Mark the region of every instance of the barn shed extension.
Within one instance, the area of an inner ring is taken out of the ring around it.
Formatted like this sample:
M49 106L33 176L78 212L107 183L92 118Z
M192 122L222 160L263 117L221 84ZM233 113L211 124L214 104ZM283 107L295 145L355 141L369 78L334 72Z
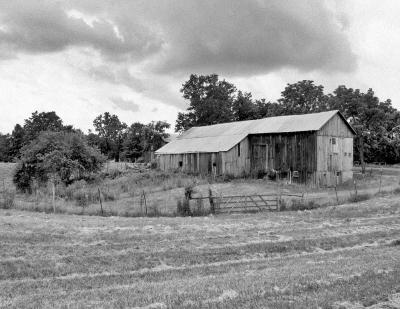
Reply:
M191 128L174 140L156 151L159 166L163 171L178 170L191 173L240 176L255 175L265 172L276 172L278 176L283 177L289 176L299 182L308 183L320 186L330 186L352 178L353 154L353 138L356 133L340 112L332 111L311 114L271 117L262 119L227 123Z

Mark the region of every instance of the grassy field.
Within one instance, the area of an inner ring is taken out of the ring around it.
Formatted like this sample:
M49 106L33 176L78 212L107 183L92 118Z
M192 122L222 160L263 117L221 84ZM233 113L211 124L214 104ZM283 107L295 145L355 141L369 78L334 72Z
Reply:
M134 218L79 216L8 210L0 210L0 308L245 308L364 308L400 308L400 201L398 197L391 196L372 199L356 204L325 208L309 211L230 215L190 218Z

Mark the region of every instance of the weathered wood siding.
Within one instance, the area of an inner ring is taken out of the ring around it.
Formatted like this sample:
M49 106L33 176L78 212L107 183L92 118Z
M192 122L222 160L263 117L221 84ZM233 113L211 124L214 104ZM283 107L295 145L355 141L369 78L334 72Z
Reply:
M250 161L249 144L249 140L247 137L227 152L221 152L222 164L223 169L222 170L222 174L228 174L236 176L240 176L248 174L250 169Z
M320 186L333 186L337 183L341 183L353 178L352 168L353 166L353 133L347 125L339 115L335 115L332 119L325 124L317 133L317 181Z
M294 171L298 171L301 182L315 182L315 173L317 169L316 146L316 134L313 132L303 132L301 133L275 134L270 134L250 135L249 139L250 143L251 168L250 173L256 173L261 168L264 170L274 170L283 172ZM266 158L262 158L265 152Z
M186 173L205 174L203 175L214 173L217 175L223 174L223 167L220 153L185 153L183 154L162 154L158 155L158 165L161 170L166 171L172 171L179 170Z
M331 186L352 178L353 154L353 132L337 113L319 131L273 134L258 134L250 135L232 148L226 152L170 154L158 156L159 167L163 170L179 170L190 173L209 174L221 175L226 174L237 176L255 174L260 170L274 170L279 171L283 174L289 171L297 171L299 175L299 181L313 184L319 186Z

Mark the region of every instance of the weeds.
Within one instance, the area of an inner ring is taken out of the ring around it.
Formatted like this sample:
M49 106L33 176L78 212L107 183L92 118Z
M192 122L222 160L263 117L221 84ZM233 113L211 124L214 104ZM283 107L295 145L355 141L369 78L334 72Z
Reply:
M354 203L369 200L371 197L371 195L367 193L360 193L358 194L350 194L349 199L348 197L347 202L352 203Z
M9 209L13 207L15 202L15 192L14 192L10 190L6 190L2 192L0 199L0 208L3 209Z
M177 203L177 214L180 216L189 216L193 215L191 213L189 202L189 200L185 198L186 199L178 200Z

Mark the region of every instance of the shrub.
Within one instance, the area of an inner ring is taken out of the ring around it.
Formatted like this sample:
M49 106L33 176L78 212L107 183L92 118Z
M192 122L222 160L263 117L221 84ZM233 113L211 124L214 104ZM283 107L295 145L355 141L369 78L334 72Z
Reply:
M21 159L17 167L13 180L19 190L26 192L31 192L33 180L35 180L42 185L46 183L51 179L58 179L65 184L69 184L78 179L81 179L91 173L99 171L105 159L98 150L89 146L86 142L83 136L77 133L65 132L42 132L35 140L21 149Z
M0 208L5 209L9 209L13 207L15 202L15 193L9 190L7 190L1 193L2 197L0 197Z
M211 210L204 207L204 203L202 199L197 199L195 208L191 211L193 216L206 216L210 214L211 212Z
M300 211L309 210L315 209L320 207L320 205L314 201L312 200L311 200L297 199L292 201L291 210L297 211L300 210Z
M190 209L189 200L187 199L177 200L177 214L181 216L191 216L192 214Z
M360 193L358 194L351 194L348 199L348 202L351 203L359 202L363 201L368 200L371 198L371 195L367 193Z

